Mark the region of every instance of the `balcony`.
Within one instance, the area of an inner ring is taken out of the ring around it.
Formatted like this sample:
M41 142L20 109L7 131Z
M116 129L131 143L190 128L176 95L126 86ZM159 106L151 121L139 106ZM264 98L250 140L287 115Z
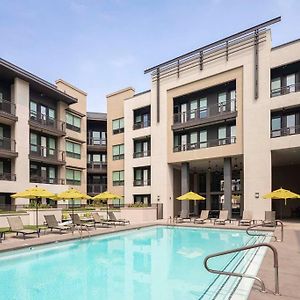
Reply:
M270 137L273 138L285 136L296 135L296 134L300 134L300 125L296 126L288 127L283 127L279 129L273 130L271 130L271 132Z
M33 183L51 184L63 185L65 184L65 180L60 178L52 178L36 175L30 175L30 182Z
M140 180L135 179L133 182L133 186L150 186L151 184L151 179L138 179Z
M29 124L31 128L39 132L43 132L51 135L58 136L64 136L66 133L66 123L62 121L55 119L49 117L43 114L37 113L31 110L30 115Z
M0 181L16 181L16 175L11 173L7 173L8 172L4 173L1 173L0 176Z
M39 145L35 145L31 144L30 147L30 152L29 156L30 160L38 162L41 162L54 165L64 165L65 163L65 152L60 150L46 147Z
M6 122L4 123L10 124L10 125L19 119L16 116L16 107L15 103L12 102L4 99L0 99L0 117L1 117L5 118Z
M206 126L209 123L213 124L223 120L234 119L237 117L236 104L236 99L228 101L209 106L180 113L175 113L173 117L173 121L172 130L180 130L188 128L197 127L202 125Z
M106 139L96 138L88 138L87 141L87 146L88 150L93 151L106 151L107 146L107 142Z
M188 151L197 149L201 149L213 147L228 145L237 143L236 142L236 137L229 137L225 138L219 139L204 141L206 142L201 142L193 143L182 145L175 146L173 149L173 152L177 152Z
M135 152L133 154L133 158L138 158L147 157L151 156L151 150L145 150L147 151Z
M90 194L95 195L103 192L107 190L107 185L105 184L88 184L87 187L87 193Z
M11 158L17 157L18 155L18 153L16 151L16 143L14 139L4 137L0 137L0 157Z
M89 162L87 165L87 171L90 173L106 173L107 171L107 163L105 162Z
M135 122L133 126L133 130L135 130L143 128L150 127L151 125L150 115L149 114L149 118L146 120L139 122Z
M274 97L288 94L298 92L300 91L300 83L295 83L297 84L293 84L286 86L284 86L280 88L271 90L270 97Z

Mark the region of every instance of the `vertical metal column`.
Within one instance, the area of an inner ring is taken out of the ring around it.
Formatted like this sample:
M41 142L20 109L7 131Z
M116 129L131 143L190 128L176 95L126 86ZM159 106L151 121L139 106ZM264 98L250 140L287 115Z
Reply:
M259 33L258 29L256 29L254 35L254 69L254 76L255 92L254 90L255 95L255 99L258 99L259 95L259 82L258 84L259 76L259 38Z
M194 184L193 191L197 193L199 192L199 175L200 174L196 173L192 176L194 177L193 181L194 179ZM194 201L194 213L196 216L199 215L199 204L198 202L200 201Z
M183 194L189 192L189 163L185 162L181 164L181 194ZM181 209L189 212L189 201L181 201Z
M229 218L231 218L232 208L232 166L231 157L228 157L224 158L224 203L223 208L224 210L228 210L229 214Z
M211 210L211 174L210 170L207 170L206 173L206 210Z
M160 70L161 69L157 68L157 123L161 122L160 121Z

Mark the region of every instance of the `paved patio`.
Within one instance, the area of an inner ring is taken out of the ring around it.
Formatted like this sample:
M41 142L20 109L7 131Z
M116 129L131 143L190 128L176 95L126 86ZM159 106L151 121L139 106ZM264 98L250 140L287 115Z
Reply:
M268 293L260 293L258 286L254 285L248 300L265 300L274 299L291 300L300 299L300 223L292 222L285 222L284 231L284 242L272 242L278 251L279 257L279 271L280 289L281 297L271 294L274 290L274 280L273 257L270 249L266 254L257 277L260 277L265 282ZM88 237L88 233L84 230L81 237L78 231L75 231L74 234L70 233L61 234L55 231L51 231L42 232L40 239L33 236L33 238L28 237L24 241L21 236L16 239L15 234L7 234L7 239L0 244L0 252L10 250L29 247L44 244ZM133 225L119 226L108 228L100 228L90 230L91 236L117 232L130 229L135 229L148 226L157 225L166 225L166 221L158 221L156 222L139 224ZM208 221L205 225L196 225L192 223L175 224L179 226L192 226L234 229L247 229L244 227L240 227L233 223L224 225L214 225ZM276 235L279 235L279 229L276 229Z

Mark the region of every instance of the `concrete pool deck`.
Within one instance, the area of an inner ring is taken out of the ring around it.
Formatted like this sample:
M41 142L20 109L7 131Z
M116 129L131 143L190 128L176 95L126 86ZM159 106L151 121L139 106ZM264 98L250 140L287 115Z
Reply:
M271 293L274 291L274 281L273 258L270 250L266 253L258 275L265 282L268 293L261 293L255 284L249 296L249 300L264 300L274 299L291 300L300 299L300 223L294 222L284 222L284 242L272 242L278 251L279 257L279 270L280 290L281 296L276 296ZM16 239L15 234L7 234L7 238L0 245L0 252L4 251L30 247L45 244L70 240L81 238L78 232L61 234L54 231L52 233L48 230L44 234L43 230L40 239L33 235L32 238L28 236L25 241L21 236ZM166 221L161 220L156 222L121 226L106 228L100 228L90 230L90 235L92 236L123 231L126 230L156 225L168 225ZM186 226L228 229L246 229L247 227L238 226L234 224L218 225L214 225L208 221L205 225L197 225L190 223L174 224L180 226ZM89 237L85 230L82 235L84 238ZM276 235L279 236L279 229L276 229Z

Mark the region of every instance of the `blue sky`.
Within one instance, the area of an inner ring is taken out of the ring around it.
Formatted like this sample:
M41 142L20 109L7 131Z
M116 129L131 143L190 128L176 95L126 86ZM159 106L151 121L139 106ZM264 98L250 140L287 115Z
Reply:
M105 95L127 86L133 86L137 92L150 89L149 75L143 75L144 69L199 47L277 16L282 15L282 22L272 26L272 35L273 45L277 45L300 37L299 22L300 1L294 0L238 0L138 0L25 0L0 0L0 35L1 39L0 56L51 82L61 78L88 92L88 111L106 111Z

